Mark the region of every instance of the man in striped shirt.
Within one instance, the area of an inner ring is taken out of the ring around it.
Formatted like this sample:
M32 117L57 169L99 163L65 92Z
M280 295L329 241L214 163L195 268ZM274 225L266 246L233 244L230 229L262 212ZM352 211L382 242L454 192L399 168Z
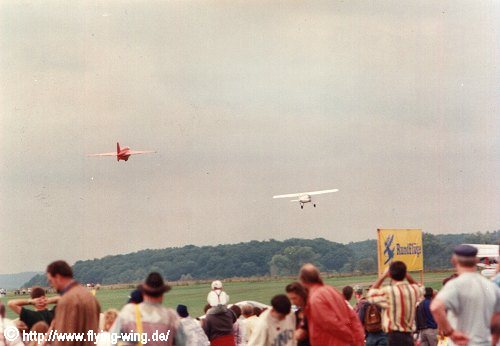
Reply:
M370 290L367 298L369 302L379 305L382 309L382 327L384 331L388 333L388 341L389 345L413 345L412 332L414 328L414 323L416 308L416 303L420 300L424 293L424 288L415 281L407 272L406 265L400 261L396 261L391 263L390 267L379 277ZM391 285L380 287L386 278L391 278Z

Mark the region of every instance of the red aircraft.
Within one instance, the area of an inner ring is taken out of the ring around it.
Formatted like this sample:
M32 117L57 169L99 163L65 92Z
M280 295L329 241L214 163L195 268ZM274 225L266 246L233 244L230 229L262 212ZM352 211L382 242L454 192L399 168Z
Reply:
M119 143L117 141L117 151L115 152L106 153L92 154L88 154L85 156L116 156L117 160L118 161L122 160L127 161L131 155L142 154L150 153L154 153L157 151L131 151L129 147L125 147L121 148L120 147Z

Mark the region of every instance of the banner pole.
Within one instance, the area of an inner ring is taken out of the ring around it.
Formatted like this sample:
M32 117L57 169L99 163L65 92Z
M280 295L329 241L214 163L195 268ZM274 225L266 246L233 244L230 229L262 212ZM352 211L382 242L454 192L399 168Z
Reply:
M380 243L381 239L380 238L380 229L377 229L377 254L378 266L377 264L378 270L378 276L380 277L381 273L382 275L381 268L381 262L382 256L380 252L381 252L381 248Z
M420 272L421 276L420 274L420 281L423 286L424 284L424 272L423 268Z

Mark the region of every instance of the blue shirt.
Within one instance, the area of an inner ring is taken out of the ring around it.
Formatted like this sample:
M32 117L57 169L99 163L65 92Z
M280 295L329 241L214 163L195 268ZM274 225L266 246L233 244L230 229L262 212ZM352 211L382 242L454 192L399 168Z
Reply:
M428 328L437 329L437 324L434 319L431 313L430 309L431 299L429 298L425 298L425 300L420 304L423 304L423 309L426 322L426 325Z

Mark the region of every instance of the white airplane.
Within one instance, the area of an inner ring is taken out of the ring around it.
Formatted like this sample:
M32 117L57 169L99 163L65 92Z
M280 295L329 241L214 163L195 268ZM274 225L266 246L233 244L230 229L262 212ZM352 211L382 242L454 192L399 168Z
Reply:
M308 192L297 193L273 196L273 198L294 198L298 197L298 199L291 200L290 202L299 202L300 204L301 209L303 209L305 203L310 203L311 201L311 196L316 195L331 193L339 191L338 189L330 189L332 190L327 190ZM313 206L316 207L316 204L313 203Z

